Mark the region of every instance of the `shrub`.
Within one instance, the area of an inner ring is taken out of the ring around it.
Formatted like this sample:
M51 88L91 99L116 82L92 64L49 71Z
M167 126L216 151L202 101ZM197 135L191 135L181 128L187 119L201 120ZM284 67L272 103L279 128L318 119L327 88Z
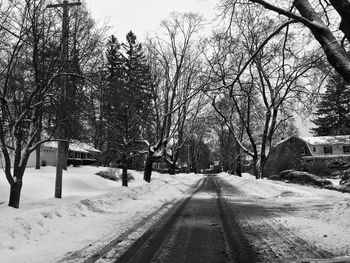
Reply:
M109 165L109 167L114 168L118 168L119 165L118 164L116 161L112 161Z
M278 180L301 184L306 185L311 185L319 187L324 187L332 184L329 180L325 180L313 174L312 174L305 172L290 170L284 170L286 171L282 171L279 175L275 175L268 178L274 180Z
M122 174L118 172L118 169L114 168L108 168L108 170L106 171L100 171L95 174L98 175L104 178L109 180L116 181L122 180ZM134 177L130 174L128 172L127 177L128 175L128 181L134 180Z
M326 188L326 189L338 191L344 193L350 193L350 181L349 184L345 184L337 186L332 185L324 187Z
M95 174L98 175L102 177L103 178L114 181L119 181L120 178L119 177L117 174L117 169L113 168L108 168L108 170L106 171L100 171Z
M328 167L331 168L349 168L350 166L349 159L348 159L340 158L342 159L338 159L330 160L328 163Z
M340 184L343 185L343 184L350 183L350 171L349 169L347 170L341 171L341 177L340 177L341 179Z

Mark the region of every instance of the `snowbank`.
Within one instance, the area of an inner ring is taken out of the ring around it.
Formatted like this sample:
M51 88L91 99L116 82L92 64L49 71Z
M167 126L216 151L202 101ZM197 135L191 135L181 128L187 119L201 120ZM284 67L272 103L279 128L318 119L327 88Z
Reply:
M350 194L325 189L315 188L311 186L305 186L277 181L272 181L264 179L260 180L256 180L252 175L244 174L241 178L224 173L218 175L238 188L257 205L265 207L268 209L274 209L274 217L279 222L283 222L283 224L308 242L333 253L340 256L346 255L350 255Z
M20 209L14 209L7 206L9 187L4 175L0 175L0 253L2 262L54 262L70 251L74 251L86 246L93 246L100 242L109 240L116 237L134 225L167 202L171 202L184 196L202 176L193 174L172 176L154 173L151 184L143 182L141 173L134 171L130 171L136 180L129 181L129 188L121 187L121 182L116 182L104 179L94 174L106 168L96 167L69 167L68 171L64 173L63 182L63 196L61 200L53 198L55 177L55 167L43 167L40 171L29 167L25 174L21 200Z

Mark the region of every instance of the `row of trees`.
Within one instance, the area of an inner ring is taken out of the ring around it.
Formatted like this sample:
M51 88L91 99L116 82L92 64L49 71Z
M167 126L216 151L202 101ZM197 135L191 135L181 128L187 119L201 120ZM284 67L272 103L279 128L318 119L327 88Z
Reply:
M132 31L127 34L125 42L121 43L113 35L106 39L104 30L97 27L84 6L80 8L71 7L68 39L62 36L68 32L61 29L62 13L57 9L47 9L45 0L7 1L0 6L1 61L0 66L1 102L0 138L6 176L11 188L9 206L18 207L24 172L30 154L46 141L57 140L66 143L65 154L70 140L77 139L88 141L103 152L101 162L105 164L116 162L123 167L123 185L127 186L127 170L137 156L145 156L144 180L150 182L154 162L165 161L171 173L175 173L177 161L187 158L194 172L200 159L200 152L208 153L207 144L212 146L225 169L241 173L241 165L248 155L252 159L255 178L261 178L268 153L274 141L295 133L292 112L309 107L313 99L333 68L346 80L350 80L348 57L346 53L348 38L346 6L339 7L338 3L323 1L316 5L305 0L296 0L288 7L279 7L260 0L242 1L221 0L222 22L209 39L200 37L203 21L201 17L193 13L175 14L161 24L162 31L150 37L141 45ZM334 33L334 18L332 12L338 12L342 20L340 29L343 39Z
M216 51L206 58L215 75L217 88L208 95L212 98L212 104L217 113L221 118L236 144L237 154L237 166L239 172L242 154L250 156L253 163L253 172L257 178L263 177L263 170L269 150L272 146L274 140L291 135L285 127L285 123L292 123L295 107L312 94L312 89L317 87L318 67L322 61L322 57L317 50L313 49L308 50L304 48L306 44L307 38L299 38L301 33L308 34L297 27L292 27L293 21L284 21L272 14L267 14L262 8L250 5L243 5L239 6L223 6L225 14L229 14L228 19L228 27L215 33L215 37L209 42L210 48ZM229 12L230 8L236 9ZM275 22L281 20L281 24Z
M69 142L73 140L81 140L89 142L102 151L102 164L116 162L123 167L123 185L127 186L127 170L134 159L141 155L146 157L145 180L149 182L154 162L162 160L168 163L174 173L181 149L191 137L192 155L198 155L195 145L203 141L203 136L196 137L199 124L197 118L205 105L202 90L209 82L210 78L201 71L201 52L193 38L200 30L202 19L194 14L175 14L161 25L165 31L150 39L142 46L131 31L126 36L126 41L121 43L112 35L106 41L105 30L97 26L84 6L73 5L63 12L58 8L47 8L48 1L43 0L27 1L9 1L2 4L0 17L1 26L0 31L2 42L0 67L1 101L0 137L4 170L11 189L9 205L18 208L24 173L30 154L37 150L37 168L40 168L40 146L47 141L59 141L59 167L65 169ZM62 186L62 172L56 174L56 184L55 197L61 198ZM63 31L61 26L63 20Z
M350 63L348 54L349 36L349 13L350 7L348 1L319 1L297 0L286 3L258 0L239 1L223 0L220 5L223 17L227 18L227 27L217 32L210 42L213 56L206 57L217 78L218 87L210 94L214 108L225 125L227 130L233 137L236 145L246 154L252 158L254 165L253 169L257 178L263 176L264 167L269 149L277 136L283 137L294 134L292 112L299 108L311 111L319 96L319 91L327 81L326 92L322 97L317 106L315 123L319 126L313 130L319 135L348 134L349 130L348 83L350 79L349 70ZM237 168L242 160L237 158ZM286 130L286 124L290 127Z
M349 55L350 27L349 21L350 5L346 0L337 1L329 0L312 1L308 0L295 0L288 3L280 3L262 0L248 0L243 2L233 1L222 1L222 7L226 10L232 10L239 5L248 5L261 6L265 8L269 14L274 13L278 14L285 18L287 22L299 24L308 29L311 35L310 41L306 43L305 47L310 48L316 46L320 49L322 49L329 64L321 63L320 68L324 76L329 78L326 88L325 94L321 96L316 109L316 119L313 120L317 127L312 130L318 135L330 135L349 134L350 120L348 106L348 96L349 98L348 84L350 80L350 59Z
M208 84L211 76L206 76L202 70L201 51L195 44L194 37L198 32L202 21L200 17L194 14L173 14L170 20L162 22L163 32L149 39L142 45L138 43L135 35L131 31L127 34L125 43L120 43L114 35L108 39L104 66L100 74L100 86L95 86L95 91L98 95L98 101L93 100L93 104L98 106L98 111L93 119L96 135L95 145L102 150L103 164L117 163L123 167L123 185L127 187L127 168L140 157L146 156L144 178L149 183L154 163L163 161L168 164L170 173L174 174L181 150L191 137L193 144L198 143L194 132L200 124L198 119L205 104L205 95L201 92ZM204 140L202 136L197 140Z

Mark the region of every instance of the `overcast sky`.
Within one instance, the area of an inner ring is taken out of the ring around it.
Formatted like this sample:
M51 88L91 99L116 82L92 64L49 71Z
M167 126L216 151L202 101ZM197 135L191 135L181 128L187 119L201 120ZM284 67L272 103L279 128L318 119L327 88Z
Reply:
M111 34L116 34L119 39L123 41L126 34L131 30L133 31L140 40L144 39L147 33L156 31L162 20L168 18L170 13L174 11L179 12L192 12L202 14L208 21L213 19L216 13L215 6L219 0L85 0L88 8L91 12L94 18L102 23L108 19L109 19L109 25L113 27L110 31Z

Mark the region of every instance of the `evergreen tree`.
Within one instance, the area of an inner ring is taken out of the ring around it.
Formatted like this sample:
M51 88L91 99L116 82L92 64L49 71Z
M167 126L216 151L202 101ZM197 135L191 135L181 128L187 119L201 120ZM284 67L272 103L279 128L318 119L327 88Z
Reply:
M311 121L318 127L312 129L316 134L320 136L333 135L341 135L350 134L350 87L344 79L337 73L333 73L329 79L327 83L326 90L322 96L321 100L317 106L317 110L315 114L317 118Z
M107 56L108 86L106 94L107 108L108 129L109 133L107 142L109 143L106 154L109 155L109 159L118 163L123 167L123 186L127 186L127 170L136 154L142 146L140 139L144 129L149 121L149 117L151 113L151 94L150 90L151 86L151 77L148 64L142 49L142 45L138 43L134 34L130 31L126 37L126 43L120 45L114 36L109 39L106 56Z
M107 42L106 55L106 69L105 78L106 84L105 88L102 92L101 97L101 104L102 112L104 112L104 120L100 120L106 124L104 128L105 132L104 136L105 138L105 143L103 148L103 152L104 160L101 161L106 164L110 164L111 162L115 161L115 154L112 152L115 147L114 143L115 139L115 127L114 123L118 112L119 97L118 93L124 83L123 78L123 72L124 62L123 57L121 53L121 46L117 38L113 35L109 37Z
M151 80L150 70L146 59L142 49L142 45L137 42L135 34L131 31L126 36L126 43L122 44L124 55L125 66L124 69L124 84L119 94L121 101L119 105L119 138L118 136L120 149L119 153L123 169L123 185L127 187L127 169L134 155L142 146L138 141L139 141L144 128L149 120L151 101L151 94L150 90Z
M123 43L122 46L125 53L124 57L125 61L125 80L124 97L128 102L128 107L134 111L134 114L138 115L141 121L147 121L147 117L150 112L150 106L151 94L150 90L151 80L151 75L149 66L145 56L142 49L142 45L136 41L136 37L131 30L126 37L127 43Z

